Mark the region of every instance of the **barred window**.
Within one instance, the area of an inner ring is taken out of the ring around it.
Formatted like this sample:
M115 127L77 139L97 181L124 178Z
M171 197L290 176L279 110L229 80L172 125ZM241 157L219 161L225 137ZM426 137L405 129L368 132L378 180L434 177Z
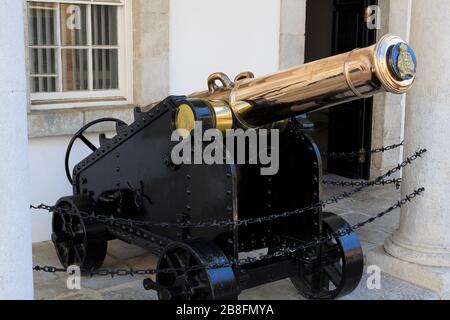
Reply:
M92 98L122 96L127 81L121 73L126 73L126 40L124 13L125 0L115 0L41 1L28 1L29 56L30 88L33 100L38 100Z

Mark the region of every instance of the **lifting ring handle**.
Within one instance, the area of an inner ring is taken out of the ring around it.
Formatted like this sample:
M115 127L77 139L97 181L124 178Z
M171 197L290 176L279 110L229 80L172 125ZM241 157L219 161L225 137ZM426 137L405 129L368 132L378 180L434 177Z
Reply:
M216 83L216 81L222 82L221 83L224 88L231 87L233 83L228 76L224 73L220 72L218 72L211 74L208 78L208 89L210 93L214 93L215 91L219 89L219 87Z
M253 73L252 72L246 71L247 72L242 72L237 75L234 80L234 82L238 82L238 81L246 79L254 79L255 77Z
M82 127L72 138L69 143L66 153L65 158L65 167L66 175L70 183L73 184L73 181L69 166L70 155L74 144L77 139L79 139L94 153L97 149L84 135L87 129L97 124L107 122L114 122L120 125L126 125L126 123L118 119L112 118L103 118L91 122Z

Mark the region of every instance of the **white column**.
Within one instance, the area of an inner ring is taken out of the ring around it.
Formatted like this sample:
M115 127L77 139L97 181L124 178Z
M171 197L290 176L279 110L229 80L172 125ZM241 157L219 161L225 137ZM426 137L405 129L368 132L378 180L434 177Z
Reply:
M2 25L0 29L0 149L1 156L0 173L1 190L0 195L0 299L33 299L32 261L31 234L31 219L29 207L28 181L27 128L27 83L25 57L24 2L19 0L1 0L0 5L0 20Z
M412 9L411 44L416 53L419 65L416 84L407 97L405 128L405 154L411 154L419 147L426 147L428 152L424 160L418 162L404 170L404 182L402 188L403 195L408 194L416 188L422 186L426 187L426 194L402 210L401 220L399 229L386 241L385 248L387 252L400 259L415 263L429 266L450 267L450 54L450 21L449 17L450 9L450 1L446 0L425 1L414 0Z

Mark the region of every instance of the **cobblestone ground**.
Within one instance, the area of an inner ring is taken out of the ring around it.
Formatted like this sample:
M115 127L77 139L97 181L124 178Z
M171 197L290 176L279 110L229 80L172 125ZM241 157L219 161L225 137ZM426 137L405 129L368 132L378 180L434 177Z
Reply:
M157 298L155 291L145 291L142 286L143 277L104 277L82 278L82 290L72 292L67 289L66 285L67 277L63 274L58 275L41 273L35 273L35 299L88 300L94 299L109 300L152 300ZM393 186L368 189L338 204L328 207L327 211L333 212L344 217L352 224L368 218L381 211L398 201L401 193ZM382 273L381 290L368 290L367 285L367 276L366 272L359 286L352 294L341 299L346 300L391 299L396 300L403 299L407 300L416 299L426 300L439 298L435 293L412 285ZM116 269L133 267L134 269L156 267L156 258L141 248L118 241L111 241L109 245L107 257L103 267ZM399 210L380 220L359 230L358 234L362 243L364 253L382 245L386 237L397 228L399 220ZM303 300L288 279L247 290L241 294L240 299L247 300L259 299L278 300ZM33 244L33 261L35 265L59 265L53 246L50 242ZM325 187L323 191L323 197L342 192L344 188L330 187ZM332 175L327 180L336 179Z

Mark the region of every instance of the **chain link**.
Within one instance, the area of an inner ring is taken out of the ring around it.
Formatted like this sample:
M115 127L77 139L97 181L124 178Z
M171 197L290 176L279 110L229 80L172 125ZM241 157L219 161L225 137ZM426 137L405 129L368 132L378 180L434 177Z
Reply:
M413 201L418 196L425 192L425 188L419 188L412 193L406 196L390 207L374 216L347 228L328 234L327 235L297 246L282 248L271 254L262 255L256 257L237 259L223 263L215 263L198 265L187 267L177 268L157 269L153 268L147 269L124 269L112 270L108 269L96 270L83 270L84 273L93 276L109 276L113 277L120 276L132 276L141 275L145 276L166 273L186 273L194 271L202 270L219 269L233 267L239 267L250 263L277 258L290 256L300 252L304 252L308 250L313 249L334 239L344 237L353 233L359 229L381 218L395 210L400 208ZM41 271L49 273L67 273L67 269L48 266L34 266L33 271Z
M280 219L288 218L335 204L374 185L382 184L385 179L391 176L421 157L428 151L425 149L421 149L401 163L396 166L383 175L371 181L367 182L352 190L329 198L326 200L292 211L260 217L238 220L227 220L207 222L185 222L177 223L144 221L120 218L112 216L101 215L94 212L89 213L81 211L75 211L72 209L59 208L42 204L38 206L29 206L33 209L47 211L51 213L77 216L84 220L95 220L102 223L108 223L112 225L118 225L132 227L155 227L172 228L176 227L181 228L217 228L245 226L270 222Z
M371 187L380 186L395 185L398 190L401 186L402 180L403 179L400 178L396 179L391 179L379 181L374 181L370 182L366 181L328 181L326 180L322 181L322 184L325 185L343 187L355 187L366 186Z
M398 148L404 146L404 141L401 142L401 143L379 148L367 151L362 150L357 152L344 152L338 153L340 152L326 153L327 152L322 153L323 155L328 157L331 158L339 159L348 158L360 158L366 156L370 154L371 155L379 153L384 153Z

